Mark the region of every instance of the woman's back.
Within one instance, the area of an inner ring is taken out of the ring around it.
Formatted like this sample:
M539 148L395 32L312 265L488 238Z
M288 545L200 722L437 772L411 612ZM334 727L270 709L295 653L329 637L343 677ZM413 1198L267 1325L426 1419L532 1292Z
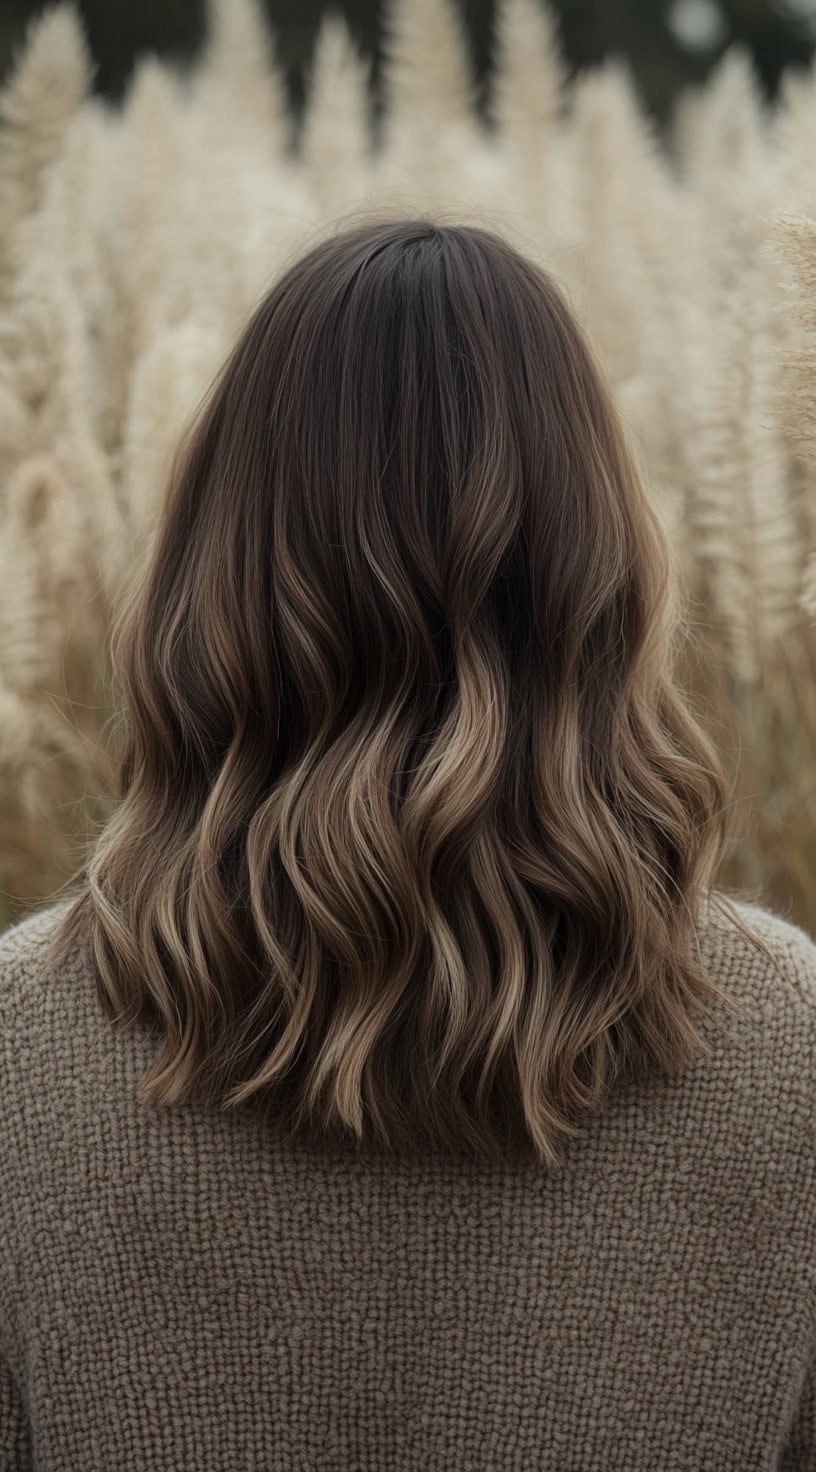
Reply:
M4 1050L0 1341L13 1468L335 1468L770 1469L813 1466L816 1196L814 1122L816 948L802 932L713 890L731 806L725 774L672 673L677 629L670 554L591 348L551 279L490 232L417 220L366 225L322 242L277 281L247 323L178 452L152 552L125 605L114 648L123 736L116 808L83 865L71 900L13 930L0 944Z
M29 918L0 941L4 1187L0 1199L3 1447L0 1465L12 1469L154 1472L256 1468L354 1472L533 1471L559 1472L812 1469L816 1463L816 1187L814 1125L816 1062L816 948L799 929L745 905L741 917L766 938L781 975L717 913L700 926L704 963L746 1001L745 1020L712 1031L713 1055L682 1078L624 1085L570 1146L560 1171L431 1153L411 1159L276 1140L271 1129L247 1115L142 1108L136 1085L156 1046L142 1034L117 1035L100 1016L88 963L78 955L53 972L43 968L44 941L54 909Z

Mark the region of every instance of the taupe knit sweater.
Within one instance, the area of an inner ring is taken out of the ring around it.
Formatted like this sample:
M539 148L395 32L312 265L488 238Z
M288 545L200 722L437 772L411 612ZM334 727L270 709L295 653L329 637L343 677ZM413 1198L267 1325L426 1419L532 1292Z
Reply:
M116 1034L101 1010L86 961L46 973L40 959L58 904L27 918L0 937L2 1156L0 1160L0 1466L42 1472L307 1472L435 1472L475 1469L563 1472L747 1472L816 1468L816 945L798 928L751 906L738 907L781 963L781 975L711 909L702 934L707 965L750 1001L748 1018L724 1023L715 1054L680 1079L625 1085L570 1149L560 1173L435 1156L412 1162L274 1143L248 1115L143 1109L135 1100L138 1080L158 1044L142 1034Z

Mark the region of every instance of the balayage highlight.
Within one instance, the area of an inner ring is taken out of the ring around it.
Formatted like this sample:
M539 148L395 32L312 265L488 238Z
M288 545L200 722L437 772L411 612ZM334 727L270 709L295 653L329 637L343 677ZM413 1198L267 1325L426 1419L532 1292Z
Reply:
M81 888L55 937L55 957L85 937L105 1012L120 1025L147 1024L164 1043L143 1081L143 1102L258 1108L286 1134L361 1141L405 1152L427 1145L494 1156L513 1148L555 1167L584 1115L601 1107L619 1078L681 1073L711 1051L699 1025L733 1000L707 975L696 951L698 914L711 889L726 837L727 784L717 756L674 681L673 640L679 626L669 546L642 487L602 374L560 291L546 274L489 231L422 219L361 225L318 244L270 289L244 329L179 452L153 549L120 614L113 650L126 730L118 806L80 872Z

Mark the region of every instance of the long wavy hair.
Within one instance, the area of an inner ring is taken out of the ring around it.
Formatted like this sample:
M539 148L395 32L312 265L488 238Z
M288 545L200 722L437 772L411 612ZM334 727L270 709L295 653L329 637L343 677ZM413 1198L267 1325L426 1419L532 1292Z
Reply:
M81 884L54 938L54 960L82 939L90 952L102 1007L119 1026L146 1025L163 1043L141 1084L142 1103L257 1108L284 1133L410 1153L423 1146L496 1157L515 1149L551 1167L620 1078L680 1073L711 1052L701 1021L735 1004L700 964L698 920L724 848L729 793L721 764L671 673L682 621L669 545L642 487L603 374L563 295L547 274L490 231L415 219L367 223L324 240L289 269L260 301L179 446L153 546L114 623L112 649L125 734L117 805L76 876Z

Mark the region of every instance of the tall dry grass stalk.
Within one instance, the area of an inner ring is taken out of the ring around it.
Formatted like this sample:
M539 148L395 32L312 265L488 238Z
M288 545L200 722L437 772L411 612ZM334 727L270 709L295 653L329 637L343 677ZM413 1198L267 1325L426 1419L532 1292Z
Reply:
M50 896L73 868L81 846L109 814L118 731L110 693L106 638L113 605L149 541L178 436L240 324L280 269L324 231L367 215L425 211L501 230L559 277L603 357L678 556L689 612L686 679L737 780L738 834L722 875L816 931L816 189L811 141L816 120L816 71L788 76L773 110L762 104L747 56L733 50L705 86L681 100L673 135L659 140L642 115L626 68L611 63L566 85L554 16L534 0L499 0L488 121L477 113L471 61L453 0L393 0L386 16L385 116L374 132L367 66L338 17L326 18L316 46L305 118L297 131L287 116L272 44L254 0L212 0L208 44L188 77L150 56L139 63L120 109L91 96L93 65L75 10L66 2L37 17L0 100L0 617L1 925Z

